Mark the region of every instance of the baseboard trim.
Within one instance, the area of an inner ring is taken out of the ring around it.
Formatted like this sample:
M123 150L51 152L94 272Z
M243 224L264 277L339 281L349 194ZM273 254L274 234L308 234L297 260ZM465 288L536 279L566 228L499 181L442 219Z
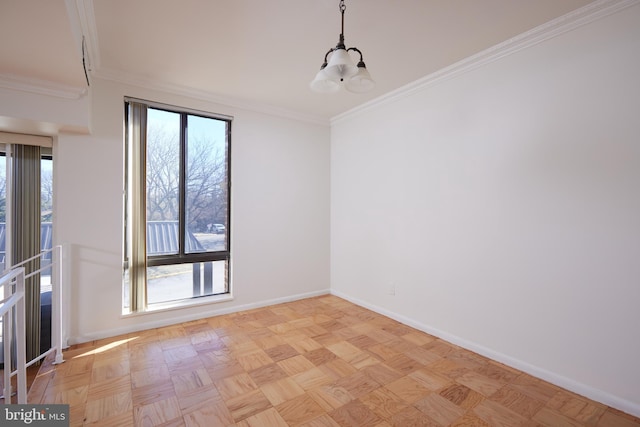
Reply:
M92 333L87 333L71 337L68 341L70 345L79 344L116 336L138 332L145 330L174 325L195 320L227 314L295 301L330 294L330 289L325 289L306 293L298 294L229 307L204 309L195 313L177 316L166 319L156 320L137 323L133 325Z
M555 373L493 350L476 343L438 329L378 306L372 304L331 288L331 294L390 318L471 351L524 372L575 393L640 418L640 404L635 403Z

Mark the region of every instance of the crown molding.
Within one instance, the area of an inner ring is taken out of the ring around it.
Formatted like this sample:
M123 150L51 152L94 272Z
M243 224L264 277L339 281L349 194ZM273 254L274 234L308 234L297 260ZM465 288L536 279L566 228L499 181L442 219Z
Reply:
M530 30L417 80L402 87L336 116L330 119L321 116L305 114L282 108L237 98L224 96L188 87L155 81L128 73L101 68L93 4L93 0L65 0L75 6L89 60L88 72L92 76L120 83L230 106L237 108L316 124L325 126L335 124L371 109L409 96L443 80L450 79L565 33L639 3L640 0L598 0Z
M94 67L96 69L100 67L100 59L99 42L97 28L95 20L94 4L93 0L65 0L74 32L81 51L82 57L86 60L87 71L91 71Z
M119 83L196 99L208 102L221 104L237 108L310 123L329 127L329 119L322 116L306 114L270 105L253 102L238 98L223 96L193 88L152 80L145 77L101 67L98 37L93 0L65 0L67 4L71 21L80 29L78 37L81 44L83 39L85 56L88 60L87 72L90 76Z
M92 71L93 76L100 79L150 90L158 91L208 102L269 115L300 121L323 126L329 126L329 122L328 118L322 116L300 113L295 111L238 98L219 95L199 89L157 81L132 74L104 68Z
M84 87L76 87L38 79L25 77L11 74L0 74L0 88L54 97L71 100L76 100L81 98L87 94L88 90ZM81 57L85 57L83 54L83 35L85 32L82 23L88 21L93 22L93 5L92 0L65 0L65 5L69 19L71 30ZM79 18L83 15L83 19Z
M329 122L333 125L358 115L374 108L385 105L410 96L442 81L452 78L543 42L637 4L640 4L640 0L597 0L592 3L568 13L530 30L439 70L404 86L331 118Z
M40 95L46 95L64 99L75 100L79 99L87 94L87 89L83 87L75 87L32 78L27 78L10 74L0 74L0 88L32 93Z

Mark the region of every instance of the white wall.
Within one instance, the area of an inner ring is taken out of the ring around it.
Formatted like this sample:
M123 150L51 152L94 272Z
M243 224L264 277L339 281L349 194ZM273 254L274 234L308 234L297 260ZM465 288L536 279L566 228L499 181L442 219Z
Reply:
M637 5L463 74L334 119L332 127L331 168L331 286L333 292L623 410L640 416L640 61L640 9Z
M68 245L69 337L73 343L259 305L328 292L329 284L329 127L307 123L124 85L94 78L92 82L92 135L60 135L55 146L55 229L57 241ZM123 107L124 95L232 116L232 210L231 225L233 301L139 316L121 317L122 269Z

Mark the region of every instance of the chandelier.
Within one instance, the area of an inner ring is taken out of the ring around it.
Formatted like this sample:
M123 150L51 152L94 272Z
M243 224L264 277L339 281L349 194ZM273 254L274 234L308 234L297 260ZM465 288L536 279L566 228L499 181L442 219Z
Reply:
M323 63L315 78L310 84L311 89L317 92L327 93L339 91L342 85L350 92L361 93L368 91L374 87L375 83L372 79L363 61L362 51L355 47L350 47L347 49L344 43L344 15L346 7L344 0L339 1L339 7L342 17L342 26L339 41L335 48L331 48L325 55ZM349 53L351 50L359 55L359 60L356 66Z

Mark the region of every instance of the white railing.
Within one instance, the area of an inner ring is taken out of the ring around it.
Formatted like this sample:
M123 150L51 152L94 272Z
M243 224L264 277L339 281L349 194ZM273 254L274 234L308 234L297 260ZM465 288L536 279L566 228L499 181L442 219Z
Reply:
M25 271L23 267L19 267L4 274L0 279L0 286L5 287L5 295L8 293L11 295L0 302L0 314L2 317L3 329L4 365L4 388L5 404L11 403L11 378L14 374L11 369L11 355L12 351L11 347L13 327L13 310L15 306L16 340L16 354L18 403L22 404L26 403L27 388L26 385L26 343L25 320L25 308L24 293ZM8 288L10 292L6 292Z
M23 370L45 358L50 354L55 353L54 364L58 364L64 362L62 350L64 348L62 332L62 246L58 245L39 254L21 262L4 271L0 282L0 286L4 286L4 298L2 307L18 294L19 280L14 280L14 277L21 277L22 283L22 297L17 297L24 307L24 281L33 276L47 270L51 270L51 347L35 358L27 362L17 354L17 371L12 371L10 360L7 355L10 350L13 333L19 350L21 340L23 346L26 340L25 329L24 308L20 318L20 309L17 305L15 332L12 326L12 316L4 314L3 321L4 365L4 388L5 404L11 400L5 396L11 396L11 377L18 374L18 401L23 388L26 394L26 386L20 381L20 371ZM38 258L42 259L40 269L24 275L24 265ZM13 279L15 283L15 287L9 284Z

